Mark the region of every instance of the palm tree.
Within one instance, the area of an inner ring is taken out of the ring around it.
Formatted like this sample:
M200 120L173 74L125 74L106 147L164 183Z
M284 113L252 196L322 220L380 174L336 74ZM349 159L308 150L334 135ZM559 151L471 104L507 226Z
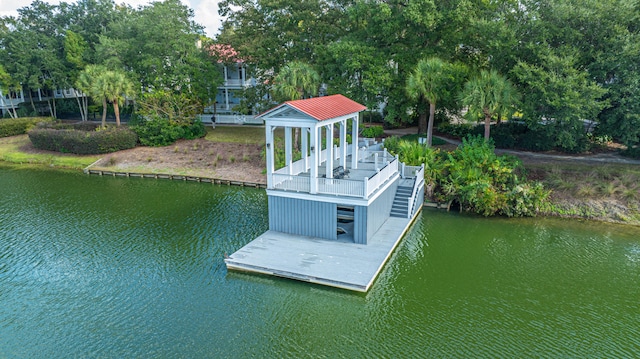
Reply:
M320 76L309 64L297 61L293 61L283 67L274 80L274 93L279 97L289 100L295 100L302 99L317 95L320 84Z
M119 101L126 96L130 96L134 93L133 84L126 76L125 74L119 71L111 71L100 65L89 65L79 74L76 86L85 93L86 93L96 101L101 101L103 106L102 121L102 127L106 126L107 105L109 101L113 103L117 126L120 126Z
M436 104L442 97L446 90L447 81L449 74L447 63L438 58L423 59L419 61L414 70L407 79L406 90L408 94L412 99L417 100L419 108L423 104L429 102L429 118L427 126L426 111L421 111L418 123L418 133L427 133L427 145L431 147Z
M295 100L302 99L317 95L319 86L321 82L319 74L309 64L297 61L293 61L283 67L274 80L274 84L273 91L276 96L288 100ZM294 147L299 150L299 128L295 128L294 137Z
M97 100L101 98L101 93L99 84L97 84L98 79L103 73L107 71L106 67L99 65L87 65L84 70L79 73L75 86L85 94L97 101ZM103 113L102 126L104 127L106 123L106 103L103 103Z
M506 115L518 101L519 96L516 89L507 78L492 70L490 71L482 70L479 76L467 82L461 98L464 105L469 107L470 112L484 115L484 138L488 141L490 137L490 126L491 118L495 115Z
M103 91L103 105L108 101L112 102L116 119L116 125L120 127L120 122L119 101L124 98L133 94L134 92L134 87L132 82L127 78L125 74L119 71L108 71L99 76L99 82L102 82L101 87ZM103 109L103 127L105 117Z

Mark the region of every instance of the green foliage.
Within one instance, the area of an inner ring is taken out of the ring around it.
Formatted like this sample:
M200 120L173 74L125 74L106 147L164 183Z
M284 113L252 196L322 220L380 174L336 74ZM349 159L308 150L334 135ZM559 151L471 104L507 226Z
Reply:
M469 108L468 115L473 116L481 116L484 120L484 134L485 140L489 140L490 134L490 122L492 117L496 116L500 117L504 116L509 117L515 112L515 105L519 100L519 96L516 90L508 79L494 71L488 71L482 70L479 75L466 83L464 90L461 95L462 103Z
M640 159L640 146L636 146L638 147L629 147L621 152L622 155L628 157L634 158L636 159Z
M0 119L0 137L5 137L18 135L22 134L26 134L31 128L35 127L38 123L49 122L53 122L55 119L48 117L30 117L32 118Z
M135 147L137 140L136 134L129 130L124 128L117 128L113 127L101 128L91 131L68 129L69 126L42 126L29 131L29 137L34 147L39 149L67 153L82 154L80 155L108 153Z
M191 125L187 125L183 126L185 131L184 139L190 140L205 137L207 133L206 129L204 125L200 119L196 119Z
M142 117L151 118L162 118L167 120L171 125L184 126L189 126L193 124L196 117L202 110L202 105L198 100L190 97L183 93L176 93L168 91L163 91L159 90L153 92L144 94L141 99L137 102L138 106L137 114Z
M139 141L142 145L155 147L162 146L167 146L172 144L178 140L185 137L185 127L175 124L173 124L166 119L158 117L154 117L135 125L130 125L131 130L137 134Z
M476 133L478 127L482 127L470 124L452 124L447 122L441 124L437 127L439 132L445 134L452 135L450 136L456 137L463 138L471 134L479 134L479 132Z
M362 122L373 123L381 123L385 120L384 119L381 113L377 111L363 111L360 118Z
M537 213L549 194L541 185L536 183L528 183L520 179L518 173L521 168L521 163L513 157L494 155L494 145L478 136L465 138L457 150L447 155L444 165L443 175L440 179L436 196L446 202L457 201L464 210L488 216L497 214L511 216L529 216Z
M540 183L533 183L521 179L523 170L520 161L513 157L495 155L493 144L479 136L465 138L460 146L452 153L443 153L436 149L410 141L400 140L395 136L385 139L385 148L393 154L398 154L400 161L410 165L418 165L425 164L425 182L433 187L433 199L442 202L458 202L463 210L487 216L497 215L516 216L534 216L540 211L549 194Z
M309 64L295 61L284 66L275 78L273 87L274 97L282 101L303 99L312 96L316 96L321 82L319 74Z
M275 136L274 149L274 166L276 170L285 167L286 163L286 156L284 142L281 138ZM294 148L292 154L292 159L294 162L301 159L302 155L299 150ZM266 161L266 147L261 152L262 159Z
M419 61L414 70L407 78L406 89L408 96L416 102L417 112L419 113L418 132L427 134L427 145L432 145L432 135L435 117L436 105L442 100L453 102L456 97L466 76L467 71L465 66L461 64L452 64L435 57L424 59ZM429 114L428 122L426 115L427 111Z
M367 138L380 138L383 134L384 136L384 130L382 126L381 126L375 125L377 126L371 126L363 128L361 132L361 136Z

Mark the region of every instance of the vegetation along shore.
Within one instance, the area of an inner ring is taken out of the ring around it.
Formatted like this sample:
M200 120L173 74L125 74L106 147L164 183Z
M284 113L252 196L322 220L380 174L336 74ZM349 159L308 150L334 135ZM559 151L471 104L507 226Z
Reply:
M91 165L93 169L148 174L160 174L201 177L240 182L265 183L263 150L264 144L264 128L251 126L218 126L214 129L208 128L205 137L191 140L181 140L169 146L159 147L140 146L103 155L80 155L35 149L26 134L0 138L0 159L6 163L25 166L42 165L56 168L81 170ZM523 164L518 170L523 179L540 182L548 194L543 201L536 204L535 214L587 219L636 225L640 225L640 210L638 206L640 195L640 164L609 152L569 157L554 153L538 154L516 150L511 155ZM434 153L451 154L459 145L459 141L435 136ZM405 134L416 130L410 129L388 130L386 141L392 147L394 139L400 136L417 142L417 136ZM440 202L442 207L450 205L450 198L433 197L433 189L428 200ZM455 210L468 210L458 204L452 203ZM509 215L499 211L494 212L501 215ZM498 148L494 153L502 153Z
M639 1L631 0L578 2L563 0L412 2L408 5L368 0L352 2L313 0L303 3L268 4L262 1L228 0L219 2L218 12L224 19L218 33L209 37L194 19L194 11L178 0L153 1L135 8L109 0L50 3L38 1L17 10L17 15L0 17L0 153L2 161L81 169L88 166L134 172L166 173L257 183L264 182L264 133L256 116L286 101L339 94L368 108L361 113L361 137L385 138L386 149L410 165L426 164L427 197L450 208L486 216L559 215L639 225L640 95L640 52ZM274 134L275 166L283 165L283 130ZM298 128L291 135L295 158L307 135Z

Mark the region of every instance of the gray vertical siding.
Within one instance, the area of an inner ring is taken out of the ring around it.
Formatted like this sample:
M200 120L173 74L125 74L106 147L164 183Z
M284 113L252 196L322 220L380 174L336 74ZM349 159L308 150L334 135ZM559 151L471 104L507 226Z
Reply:
M358 244L367 244L367 206L354 206L354 242Z
M329 203L282 197L268 196L269 216L269 229L286 233L330 239L337 239L337 205L333 203Z
M366 240L368 241L389 217L391 209L398 185L398 180L393 184L373 202L368 206L366 222Z

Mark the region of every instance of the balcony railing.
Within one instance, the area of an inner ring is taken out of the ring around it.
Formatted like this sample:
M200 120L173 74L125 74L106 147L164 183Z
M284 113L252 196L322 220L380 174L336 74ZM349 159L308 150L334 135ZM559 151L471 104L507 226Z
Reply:
M311 181L316 181L317 194L321 194L364 198L366 199L382 186L390 179L399 173L398 170L399 166L396 158L391 157L389 162L382 168L371 176L360 179L354 178L346 179L324 178L316 178L310 177L308 172L305 172L303 160L299 160L292 164L291 174L286 173L290 170L286 167L278 170L272 174L271 189L289 191L310 193L311 189Z

